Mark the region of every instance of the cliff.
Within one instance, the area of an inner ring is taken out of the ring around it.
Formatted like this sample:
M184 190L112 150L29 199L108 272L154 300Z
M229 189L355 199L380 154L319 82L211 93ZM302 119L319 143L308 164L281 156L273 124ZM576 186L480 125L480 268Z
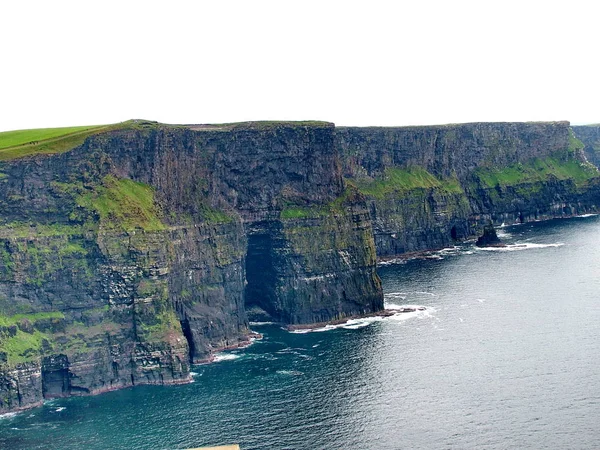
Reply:
M76 128L61 137L55 130L38 130L20 141L0 135L0 412L33 406L47 398L94 393L139 384L183 383L189 381L190 364L207 360L217 350L249 343L249 320L270 320L285 324L312 324L375 312L383 308L382 288L376 272L376 258L444 247L478 233L485 224L515 223L596 211L600 192L600 175L586 157L595 146L594 128L573 131L567 123L485 123L423 127L383 128L337 128L326 122L261 122L238 124L173 126L144 121L132 121L112 126Z
M375 271L375 252L369 216L363 196L343 184L340 158L334 146L334 127L327 123L263 123L179 127L136 121L86 136L83 144L43 156L32 152L0 162L0 411L33 406L45 398L100 392L136 384L188 382L190 363L208 359L213 351L246 343L249 335L246 308L257 310L284 324L320 322L380 310L383 306L381 287Z
M581 142L576 138L567 121L548 123L480 123L424 127L380 128L337 128L336 145L344 157L343 173L348 183L354 186L367 197L373 223L378 256L385 257L410 252L444 247L479 232L488 219L496 224L520 222L567 216L595 211L598 203L598 170L586 161Z
M576 136L584 145L584 151L585 155L589 161L598 167L600 167L600 125L587 125L585 126L573 126L572 128Z

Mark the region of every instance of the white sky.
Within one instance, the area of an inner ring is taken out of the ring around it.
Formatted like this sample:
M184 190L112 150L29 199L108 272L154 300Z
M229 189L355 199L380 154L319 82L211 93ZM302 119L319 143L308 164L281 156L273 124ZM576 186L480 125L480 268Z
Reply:
M111 123L139 117L169 123L213 123L252 120L328 120L340 125L402 125L489 121L569 120L573 123L600 123L599 55L600 9L593 0L547 1L463 1L459 0L361 1L223 1L117 1L5 0L0 5L0 130Z

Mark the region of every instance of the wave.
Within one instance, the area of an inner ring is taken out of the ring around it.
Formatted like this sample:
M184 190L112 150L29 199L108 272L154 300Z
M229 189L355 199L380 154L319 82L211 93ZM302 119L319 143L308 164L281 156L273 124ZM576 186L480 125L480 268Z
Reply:
M531 249L550 248L561 247L565 243L542 244L532 243L517 243L515 244L510 244L503 247L479 247L476 249L483 251L488 251L505 252L527 250Z
M437 310L432 307L425 307L421 305L406 304L404 305L400 305L399 309L410 310L414 310L407 312L400 312L389 317L388 316L388 320L397 322L417 318L424 318L431 317Z
M408 258L394 258L392 259L380 261L377 262L377 266L384 266L400 264L406 264L408 260L413 258L406 259Z
M20 412L10 412L6 413L0 414L0 420L7 419L9 419L16 416Z
M298 334L303 334L315 332L324 332L339 329L346 329L353 330L363 328L377 322L390 320L395 321L403 321L411 318L420 317L430 317L437 309L430 307L426 307L422 305L410 304L402 304L386 303L385 309L389 311L398 311L394 314L353 319L351 319L343 323L332 325L330 324L323 327L292 330L288 332ZM425 292L426 294L435 295L435 294Z
M304 375L304 373L300 371L294 370L277 370L276 373L281 375L298 376Z
M214 355L213 362L217 362L234 360L240 358L240 355L231 353L218 353Z
M497 236L504 239L512 237L512 234L502 230L498 230L497 232Z

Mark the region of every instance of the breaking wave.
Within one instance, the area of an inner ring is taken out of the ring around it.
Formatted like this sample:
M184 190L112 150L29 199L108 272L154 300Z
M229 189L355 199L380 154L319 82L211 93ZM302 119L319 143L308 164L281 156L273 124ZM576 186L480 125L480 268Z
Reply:
M478 250L485 251L490 251L505 252L527 250L532 249L549 248L560 247L564 245L564 243L543 244L531 243L519 243L515 244L510 244L503 247L479 247Z
M240 358L240 355L231 353L218 353L216 354L215 354L213 359L212 362L217 362L233 360Z

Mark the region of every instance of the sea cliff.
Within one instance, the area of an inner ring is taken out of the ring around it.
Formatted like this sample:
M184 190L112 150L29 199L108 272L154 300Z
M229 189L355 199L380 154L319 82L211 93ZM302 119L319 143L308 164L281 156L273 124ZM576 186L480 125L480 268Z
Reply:
M184 383L190 380L190 364L209 360L215 351L247 344L251 338L248 320L268 320L291 326L321 323L383 310L382 286L376 272L376 259L451 245L479 233L484 224L547 219L596 211L599 195L599 171L586 159L587 134L579 140L567 122L474 124L393 128L337 128L326 122L257 122L238 124L173 126L145 121L131 121L114 126L89 128L60 139L14 145L0 151L0 412L32 407L47 398L95 393L140 384Z
M354 186L367 197L373 223L378 257L389 257L404 253L445 247L479 232L490 219L496 225L569 216L595 211L598 204L599 183L598 169L586 160L583 143L578 140L567 122L545 123L479 123L421 127L384 128L377 127L363 128L342 127L336 130L336 145L344 156L343 172L348 184Z
M384 307L381 286L375 270L376 259L370 219L363 195L344 185L339 155L334 147L334 126L327 123L256 123L215 126L176 127L141 121L135 121L86 137L84 142L69 151L7 159L0 164L0 412L34 405L46 398L99 392L139 384L179 383L189 381L190 363L208 360L215 350L246 344L250 338L246 307L285 324L320 322L378 311Z

